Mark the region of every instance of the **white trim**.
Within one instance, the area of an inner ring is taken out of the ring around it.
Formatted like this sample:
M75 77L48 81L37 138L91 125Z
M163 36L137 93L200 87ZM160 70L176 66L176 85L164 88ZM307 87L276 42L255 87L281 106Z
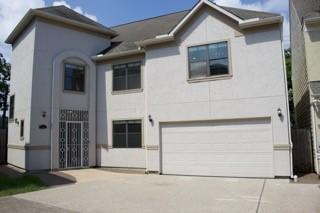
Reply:
M205 4L218 11L234 20L239 23L243 20L241 19L227 11L215 4L207 0L200 0L198 3L180 22L168 35L170 36L174 36L194 15L201 7Z
M320 21L320 16L318 17L316 17L304 19L304 21L306 25L311 24L319 23Z
M100 61L106 60L122 57L134 55L146 53L145 52L143 49L138 49L136 50L132 50L124 52L117 53L113 53L105 55L92 56L91 59L96 62L102 62Z
M274 17L262 19L257 18L253 19L245 20L246 21L241 21L239 24L240 29L245 29L255 27L267 25L271 24L282 23L283 21L283 17L281 16L276 16L278 17Z
M283 18L282 16L278 16L264 19L256 18L245 20L243 20L236 16L219 6L207 0L200 0L186 16L176 25L172 31L167 34L165 34L159 35L154 38L149 39L141 41L135 42L135 44L141 47L144 47L150 45L157 44L170 41L174 41L175 37L178 32L195 14L195 13L199 11L203 5L207 5L213 9L223 14L237 22L240 29L244 29L261 26L278 23L282 23L283 22Z
M24 29L35 17L40 17L49 20L51 20L70 25L74 26L94 32L103 34L109 36L113 37L118 35L116 32L110 29L104 28L106 29L96 26L95 26L77 21L72 20L67 18L61 17L57 15L49 14L49 13L34 9L30 9L14 29L10 34L5 41L6 43L11 44L15 41Z
M96 136L95 132L96 128L96 87L95 89L96 81L96 66L88 56L80 52L72 51L65 51L56 56L53 61L52 81L51 94L51 113L50 122L51 120L50 131L50 168L52 170L58 168L58 159L56 154L57 150L57 143L54 143L58 140L59 130L59 115L60 103L61 79L61 66L64 61L69 58L76 58L81 60L85 63L88 68L88 82L90 90L88 90L88 108L87 108L89 115L89 142L90 140L89 146L96 143ZM90 165L90 158L89 160L89 167Z
M174 41L175 37L172 35L160 35L162 36L157 36L154 38L149 39L141 41L139 41L135 42L136 45L142 47L143 47L154 44L165 42Z

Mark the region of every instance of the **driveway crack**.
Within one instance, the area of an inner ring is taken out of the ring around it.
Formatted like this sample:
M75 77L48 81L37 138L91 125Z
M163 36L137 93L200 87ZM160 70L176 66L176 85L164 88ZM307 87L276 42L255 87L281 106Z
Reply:
M262 198L262 197L266 183L266 179L264 179L264 180L261 192L259 198L257 206L256 213L260 212L259 211Z

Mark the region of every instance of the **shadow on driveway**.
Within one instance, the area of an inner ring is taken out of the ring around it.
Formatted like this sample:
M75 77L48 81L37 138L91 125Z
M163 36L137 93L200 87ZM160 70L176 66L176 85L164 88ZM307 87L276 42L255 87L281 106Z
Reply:
M38 177L45 185L49 187L60 186L70 184L72 184L76 182L76 178L70 175L63 173L55 171L51 171L31 172L27 172L21 169L8 165L3 165L5 166L0 166L0 174L11 177L18 177L23 175L28 174Z

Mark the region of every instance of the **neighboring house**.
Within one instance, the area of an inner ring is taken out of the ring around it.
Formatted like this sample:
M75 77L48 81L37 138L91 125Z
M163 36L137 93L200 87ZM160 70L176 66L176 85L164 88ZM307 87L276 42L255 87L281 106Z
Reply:
M304 1L298 0L291 0L290 6L291 24L291 35L292 57L292 72L293 90L297 127L311 130L313 137L313 150L315 171L320 175L320 170L319 166L320 162L320 113L319 109L320 103L320 25L320 0L308 0Z
M30 10L8 38L7 43L13 44L11 103L9 131L9 163L28 170L61 169L89 167L95 166L110 167L143 168L148 172L167 174L248 177L292 176L290 136L286 82L282 42L282 17L278 14L252 11L219 6L207 0L201 0L190 10L165 15L108 28L86 18L63 6Z

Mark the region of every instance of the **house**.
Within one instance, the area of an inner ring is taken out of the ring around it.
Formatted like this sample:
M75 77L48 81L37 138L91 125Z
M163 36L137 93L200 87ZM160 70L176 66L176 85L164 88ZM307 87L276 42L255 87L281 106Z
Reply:
M310 130L312 134L313 143L314 169L320 175L320 131L319 127L320 123L319 105L320 101L320 71L320 64L319 60L320 56L320 0L310 0L306 1L292 0L290 4L291 28L292 61L292 76L294 100L297 127Z
M12 64L12 82L10 112L8 160L10 164L29 170L64 169L94 167L119 167L144 169L148 172L157 172L164 174L246 177L287 177L292 175L291 150L286 82L282 43L282 17L278 14L245 10L220 6L206 0L201 0L191 9L108 28L62 6L30 10L8 37L7 42L13 45Z

